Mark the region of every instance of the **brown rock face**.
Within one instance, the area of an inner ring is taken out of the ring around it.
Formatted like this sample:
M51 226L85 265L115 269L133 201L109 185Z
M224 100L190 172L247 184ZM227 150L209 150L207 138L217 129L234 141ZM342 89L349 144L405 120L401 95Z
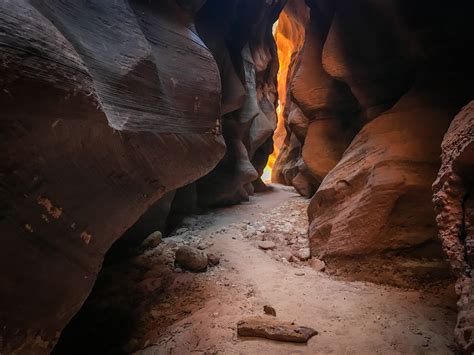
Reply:
M458 279L456 290L459 296L458 306L459 310L458 321L455 331L456 341L462 353L471 354L474 350L474 332L473 277L474 255L473 249L474 231L474 200L473 196L474 178L474 101L471 101L455 118L451 124L443 140L442 147L442 164L436 180L433 185L435 210L437 214L436 219L443 248L448 257L452 268Z
M302 195L311 196L318 187L309 207L311 254L318 257L362 255L421 246L436 240L436 226L431 204L431 185L438 171L441 140L455 114L472 94L472 88L468 83L473 73L465 55L472 40L467 30L469 21L464 15L469 8L468 2L461 2L448 10L440 3L410 3L400 0L384 1L337 1L313 0L304 2L295 0L289 2L283 13L288 24L279 31L290 41L297 41L290 47L294 49L288 71L284 120L286 136L273 173L276 181L293 185ZM302 28L303 35L295 36L286 28ZM293 11L298 7L307 7L309 17L303 17L304 11ZM438 23L445 23L447 27L441 29Z
M277 98L276 85L276 76L278 69L275 48L271 28L285 2L274 2L243 0L222 1L218 0L209 0L199 12L197 26L199 32L215 57L218 64L222 82L222 131L227 147L226 155L212 172L197 182L197 192L198 204L202 206L234 204L248 199L254 190L253 184L263 172L268 156L272 151L272 135L276 125L275 107Z
M221 16L212 16L204 1L172 0L153 2L137 0L108 2L94 1L7 1L0 3L0 105L0 233L4 236L0 250L0 288L0 332L2 353L20 349L37 353L49 352L64 326L79 309L92 288L104 256L114 242L128 230L126 240L138 245L152 232L164 228L169 210L185 211L196 207L199 194L204 206L224 201L238 202L252 192L252 185L272 149L271 133L276 122L274 113L276 66L272 66L274 47L270 26L283 3L269 4L265 1L227 1ZM191 187L181 188L210 173L222 159L226 169L217 172L212 189ZM215 43L205 32L206 26L218 35ZM248 12L254 16L251 28L245 27ZM236 182L229 186L223 173L230 175ZM233 14L232 27L226 21ZM143 215L142 224L133 224ZM230 26L221 32L218 26Z
M430 106L424 106L417 98L417 94L415 89L402 98L394 107L366 125L356 136L341 160L326 177L313 198L309 207L311 244L312 254L320 257L328 255L337 256L359 254L365 254L409 247L422 244L433 238L436 234L433 211L430 207L431 199L430 183L435 179L438 166L439 144L453 114L451 110L440 107L434 100Z

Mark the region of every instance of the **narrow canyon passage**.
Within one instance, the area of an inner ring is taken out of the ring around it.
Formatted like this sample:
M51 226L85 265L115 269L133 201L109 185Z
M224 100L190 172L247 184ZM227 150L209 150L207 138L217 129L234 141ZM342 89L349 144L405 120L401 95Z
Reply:
M461 0L451 3L429 0L1 0L0 9L0 355L253 354L474 354L474 62L473 1Z
M450 354L453 348L452 330L456 319L455 296L449 280L425 280L426 274L439 275L439 266L405 260L406 265L403 271L387 268L383 270L365 270L365 278L380 281L381 271L385 280L404 279L397 282L405 288L355 281L353 271L339 277L303 256L296 257L298 251L308 247L306 209L309 201L299 196L292 188L275 185L272 191L258 194L242 205L214 210L206 214L187 217L177 229L157 247L148 250L122 265L107 265L98 282L100 288L86 304L76 329L67 326L54 354L103 354L107 353L168 354L325 354L329 353L384 354L390 353L411 354L419 353ZM306 344L295 344L236 337L236 322L248 316L263 314L263 305L269 305L275 309L278 318L314 328L319 333ZM173 250L183 245L190 245L218 257L220 262L203 273L194 273L174 268ZM148 271L140 270L145 262L143 257L151 261ZM128 314L127 319L121 319L120 314ZM123 333L124 325L129 330ZM267 247L266 242L275 243Z

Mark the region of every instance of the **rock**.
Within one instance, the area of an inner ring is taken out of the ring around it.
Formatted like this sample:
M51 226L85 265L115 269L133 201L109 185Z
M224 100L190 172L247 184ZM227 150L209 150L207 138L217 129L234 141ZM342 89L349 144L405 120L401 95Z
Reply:
M309 248L300 248L296 254L296 255L299 259L303 261L308 260L311 256L311 252Z
M457 279L456 292L459 297L457 304L459 313L454 333L456 342L462 353L472 353L474 346L474 307L472 266L474 262L474 197L473 193L474 189L473 175L474 169L474 101L470 101L454 119L444 137L442 145L442 164L437 177L433 185L433 200L437 217L436 220L443 249L445 253Z
M3 329L18 329L19 334L41 334L50 351L59 333L79 309L90 293L109 248L166 195L189 185L190 206L243 201L252 191L251 184L262 172L272 148L272 137L275 124L277 57L271 30L283 2L250 1L248 7L240 1L162 1L157 5L142 1L119 1L110 6L102 2L78 4L75 0L37 2L8 0L0 2L0 41L8 50L0 50L1 75L0 162L0 234L5 236L0 252L3 269L9 270L0 276L2 285L17 284L16 288L1 297L1 310L17 303L19 312L2 313L0 337L5 340ZM0 354L14 346L31 353L48 352L35 341L25 344L16 340L10 345L7 340L0 342ZM184 211L168 200L155 225L165 223L169 205L179 215ZM25 247L25 232L38 242ZM100 211L93 212L90 206L101 206ZM222 120L221 114L234 117ZM219 164L225 153L225 164ZM142 238L149 233L137 233ZM33 54L25 60L25 53Z
M178 264L180 266L185 269L190 271L201 272L207 269L208 262L208 258L206 254L199 250L195 248L188 246L182 246L177 249L176 253L175 260Z
M295 275L298 276L304 276L305 274L305 272L299 271L295 272Z
M274 242L270 241L260 241L258 242L258 246L260 249L267 250L271 250L276 248L276 244Z
M325 270L326 266L325 262L321 260L316 258L312 258L310 262L311 267L316 271L321 272Z
M255 316L240 320L237 324L237 335L245 337L257 337L280 341L301 343L305 343L312 337L319 333L315 330L308 327L297 326L292 323L278 320L275 317Z
M274 316L275 318L276 316L276 311L273 307L268 305L264 305L263 309L265 314Z
M162 240L162 234L160 231L156 231L151 234L143 241L141 245L145 248L147 249L154 248L160 244Z
M208 265L211 266L217 266L220 262L220 257L217 255L212 253L208 253L207 255L208 259Z
M423 92L414 89L405 95L389 110L365 125L355 138L334 169L329 172L311 201L308 211L310 219L310 245L313 252L318 255L344 256L376 253L420 245L436 238L435 219L431 204L431 185L434 180L439 157L439 147L443 134L453 115L449 107L441 107L434 99L428 104Z

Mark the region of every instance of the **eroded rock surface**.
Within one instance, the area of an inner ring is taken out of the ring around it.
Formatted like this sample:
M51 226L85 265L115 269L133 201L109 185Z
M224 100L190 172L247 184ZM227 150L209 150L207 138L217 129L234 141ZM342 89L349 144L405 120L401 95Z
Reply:
M436 180L433 185L434 198L433 199L437 215L436 219L442 244L451 266L458 280L456 290L459 297L458 305L459 311L455 335L457 343L463 353L469 354L474 351L474 336L473 331L474 327L473 280L473 269L474 256L473 252L474 224L474 200L473 196L474 176L474 101L471 101L455 118L451 124L443 140L442 149L442 164Z
M334 2L322 0L300 1L290 1L282 14L283 25L278 27L276 38L283 37L289 43L291 60L288 64L283 119L286 132L273 173L274 181L293 185L304 196L313 196L309 209L311 254L316 257L368 255L420 247L426 249L437 241L435 220L431 204L431 186L438 170L441 140L455 114L472 96L472 86L468 83L473 74L468 46L474 40L468 31L469 21L465 14L470 8L468 2L460 2L448 10L440 3L409 3L399 0L376 2L363 0Z
M7 0L0 3L0 103L2 107L0 115L0 230L4 238L0 252L0 265L4 271L0 277L0 294L1 353L17 350L44 353L50 352L62 329L81 306L93 286L105 254L116 240L126 233L124 244L138 246L152 231L165 231L170 210L180 213L196 208L199 194L205 206L223 201L238 202L252 193L252 185L272 148L271 135L276 119L272 116L276 94L271 85L275 80L277 67L273 65L271 25L284 2L232 1L221 16L214 16L204 1L166 0L152 3L139 0L119 0L111 4L98 1L63 1ZM210 173L225 155L226 171L239 182L225 187L226 178L217 178L212 186L229 194L222 195L188 185ZM222 124L222 114L235 116L236 125ZM243 27L246 12L254 16L252 28ZM219 43L213 41L204 31L207 26L218 36ZM218 28L229 16L234 18L228 30Z

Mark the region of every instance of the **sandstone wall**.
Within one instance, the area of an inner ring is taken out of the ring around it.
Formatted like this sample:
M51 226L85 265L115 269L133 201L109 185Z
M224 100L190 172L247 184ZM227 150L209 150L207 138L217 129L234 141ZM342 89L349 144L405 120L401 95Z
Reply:
M466 14L471 7L468 1L460 1L448 9L441 2L373 1L342 1L310 0L298 3L309 10L309 19L304 26L304 42L288 72L289 112L285 115L286 139L274 172L276 181L293 185L305 195L314 195L309 208L311 251L314 256L344 256L372 254L421 246L436 241L436 225L431 203L431 185L438 171L441 140L455 114L472 95L473 68L469 63L472 58L469 47L473 42ZM296 24L301 23L301 17L294 16L289 19Z
M473 250L474 226L474 199L473 195L474 179L474 101L470 101L453 120L442 142L442 164L436 180L433 185L434 196L433 200L437 214L436 219L439 230L439 235L443 244L443 249L448 257L452 268L457 278L456 292L460 296L458 303L459 312L457 325L455 331L456 341L462 353L471 354L474 350L473 274L474 258Z
M184 200L181 193L177 204L173 204L175 190L208 175L225 156L226 169L238 182L228 187L227 179L217 178L214 188L226 192L220 196L205 187L200 192L204 206L225 201L238 202L252 192L252 184L271 150L271 133L276 123L274 112L276 70L272 63L274 47L270 26L284 2L246 1L226 2L227 9L215 17L201 0L169 0L153 2L137 0L101 1L5 0L0 3L0 105L0 232L2 236L0 288L0 352L46 353L51 350L62 329L81 306L93 286L105 253L128 229L126 239L136 243L145 238L148 232L164 227L169 210ZM244 36L242 15L255 17ZM225 29L227 16L235 16L230 29ZM224 123L230 114L237 125ZM134 224L143 216L142 224Z

